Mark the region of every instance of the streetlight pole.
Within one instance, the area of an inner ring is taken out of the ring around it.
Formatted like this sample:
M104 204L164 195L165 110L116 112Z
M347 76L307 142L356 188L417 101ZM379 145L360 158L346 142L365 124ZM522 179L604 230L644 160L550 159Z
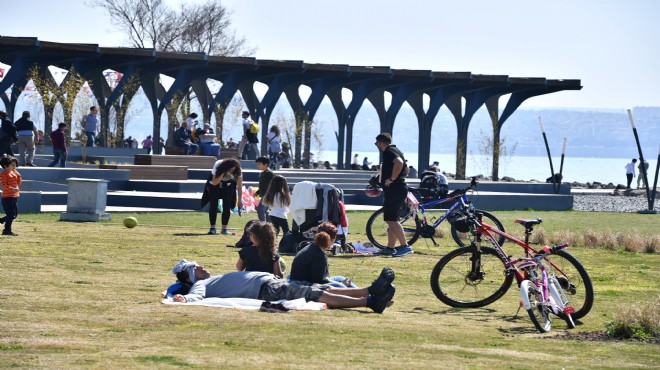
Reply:
M554 174L554 170L551 156L547 138L542 121L542 118L539 116L538 118L540 127L546 148L551 170L551 179L553 184L553 188L556 194L557 192L558 194L558 188Z
M648 211L643 213L655 213L653 207L653 203L650 194L648 179L646 173L646 169L644 165L644 160L642 150L639 139L636 127L635 126L632 112L629 108L627 111L631 125L638 150L640 162L641 162L641 171L640 171L646 185L646 193L648 204ZM654 191L655 194L655 188Z

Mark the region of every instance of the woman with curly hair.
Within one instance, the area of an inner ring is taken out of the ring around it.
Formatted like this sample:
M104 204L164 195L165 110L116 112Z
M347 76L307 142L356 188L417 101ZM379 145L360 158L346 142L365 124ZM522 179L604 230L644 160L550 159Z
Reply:
M276 251L275 237L275 230L271 224L263 221L257 221L250 226L249 231L252 244L242 248L239 252L239 258L236 264L237 271L257 271L270 273L282 279L283 273L280 256Z
M291 202L291 198L287 181L282 175L275 175L273 178L263 199L263 203L270 208L269 217L270 215L271 222L274 226L276 231L276 235L279 235L280 227L285 235L289 231L289 227L287 218L289 211L288 207Z
M239 161L233 158L230 158L216 161L212 169L207 182L205 192L208 192L208 199L210 203L209 214L210 229L208 233L211 235L216 234L216 224L219 201L221 198L223 203L221 220L222 224L221 234L230 235L234 235L237 233L228 231L227 228L231 213L231 209L236 205L240 210L242 207L242 172Z

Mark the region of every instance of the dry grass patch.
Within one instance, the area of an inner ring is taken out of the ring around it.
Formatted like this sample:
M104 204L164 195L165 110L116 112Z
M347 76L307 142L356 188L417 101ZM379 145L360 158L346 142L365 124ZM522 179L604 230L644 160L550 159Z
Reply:
M636 252L640 252L644 247L644 242L643 238L639 234L639 232L635 229L633 229L629 232L620 234L618 240L619 245L623 247L625 251Z
M647 253L656 253L660 252L660 236L656 235L653 235L644 239L644 251Z
M606 325L606 332L610 337L620 339L636 339L649 340L651 339L660 340L660 295L650 302L644 303L635 303L618 309L613 316L613 321Z

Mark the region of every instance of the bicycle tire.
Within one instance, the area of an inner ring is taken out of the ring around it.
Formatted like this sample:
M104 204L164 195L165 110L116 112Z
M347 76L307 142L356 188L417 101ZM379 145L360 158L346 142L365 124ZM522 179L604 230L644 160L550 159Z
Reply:
M552 322L550 314L551 310L548 302L543 301L542 296L537 287L528 280L523 280L520 285L521 299L530 305L529 309L525 308L532 322L538 331L545 333L550 331Z
M383 208L380 208L369 217L366 226L366 231L367 237L374 247L381 249L386 247L388 238L387 233L388 225L383 219ZM408 245L411 245L417 241L420 235L421 223L415 214L411 215L405 205L399 212L399 221L404 228L404 232Z
M594 300L593 284L584 266L580 263L578 259L565 250L559 250L555 253L545 258L559 268L554 270L555 276L558 280L568 299L568 303L575 308L575 312L571 314L573 320L578 320L587 315L593 306ZM549 265L548 268L553 268Z
M452 237L459 247L465 247L471 245L475 237L470 232L466 233L459 232L452 224L451 229L451 233ZM475 212L481 215L481 219L486 221L485 222L490 225L493 226L502 231L505 232L504 226L502 224L496 217L489 212L477 209ZM502 247L506 240L505 236L498 235L499 236L497 240L498 244Z
M476 308L485 306L494 302L503 296L511 286L513 279L513 274L503 273L505 262L493 247L481 247L478 252L476 246L457 248L450 252L439 260L432 272L430 280L431 287L436 297L444 303L452 307L467 308ZM480 264L478 273L472 273L472 262L475 257L479 258Z

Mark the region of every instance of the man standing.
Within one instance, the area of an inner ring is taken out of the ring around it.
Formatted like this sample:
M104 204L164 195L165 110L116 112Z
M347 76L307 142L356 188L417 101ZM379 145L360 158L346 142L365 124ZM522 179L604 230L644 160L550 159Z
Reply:
M17 140L16 130L12 122L8 118L6 112L0 110L0 156L6 154L10 156L14 156L14 154L11 147Z
M82 121L82 125L87 137L87 142L86 147L95 147L95 141L98 130L98 120L97 115L98 109L94 105L90 109L90 113L84 116Z
M59 123L58 128L51 133L51 139L53 150L54 156L54 160L47 167L51 167L55 166L59 161L60 167L64 168L66 166L67 152L65 133L65 130L67 126L65 123Z
M638 166L639 173L637 181L637 186L638 190L640 187L640 183L643 179L644 187L648 187L647 182L649 165L648 161L644 160L643 163L641 158L640 157L640 162Z
M19 153L20 157L19 162L19 166L30 166L34 167L36 166L33 162L35 151L35 138L38 134L36 127L30 119L30 111L24 111L21 118L17 120L14 124L17 132Z
M627 189L631 189L631 185L632 181L635 176L635 164L638 160L633 158L632 161L625 166L627 181Z
M243 159L243 151L245 147L248 142L248 138L247 134L249 133L249 128L251 120L250 119L250 113L247 111L243 111L242 116L242 121L243 135L238 145L238 153L239 159Z
M382 152L382 162L380 169L379 181L384 193L383 213L384 219L388 226L388 240L387 247L374 254L387 256L398 257L413 253L412 248L407 244L404 231L402 226L398 220L399 211L403 205L407 195L407 187L405 181L408 171L403 154L396 146L392 144L392 139L390 133L381 133L376 138L375 146ZM397 241L399 246L395 248Z
M192 142L192 135L190 130L188 130L188 123L184 121L181 123L181 127L174 132L174 145L184 148L184 155L193 155L197 152L198 145Z

